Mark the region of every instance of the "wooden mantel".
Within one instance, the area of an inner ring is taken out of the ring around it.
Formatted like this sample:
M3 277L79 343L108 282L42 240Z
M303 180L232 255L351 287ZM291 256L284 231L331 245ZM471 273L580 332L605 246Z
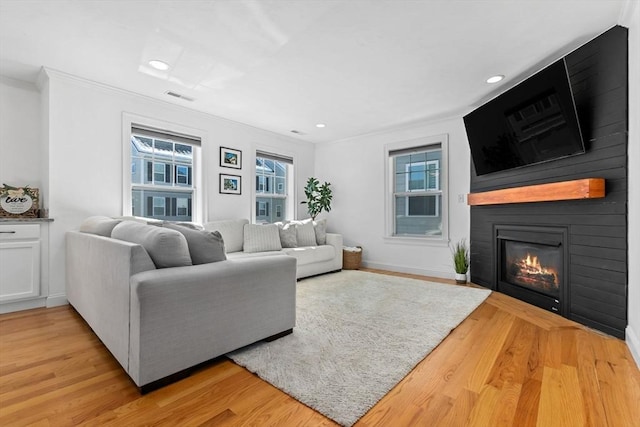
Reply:
M471 206L503 204L555 201L583 199L601 198L605 197L605 180L602 178L588 178L583 179L544 184L526 186L476 193L468 193L467 204Z

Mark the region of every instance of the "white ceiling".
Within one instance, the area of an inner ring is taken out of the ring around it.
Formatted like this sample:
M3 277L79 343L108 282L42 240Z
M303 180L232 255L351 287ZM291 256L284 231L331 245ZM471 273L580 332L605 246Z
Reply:
M59 0L0 0L0 75L33 82L43 66L289 136L315 142L333 141L421 120L430 120L464 113L616 24L628 0L220 0L128 0L75 1ZM172 65L167 72L155 71L146 62L158 58ZM507 79L496 85L487 85L484 80L494 74L505 74ZM165 95L170 90L195 99L191 102ZM318 122L326 123L324 130L314 127ZM296 136L291 129L305 134Z

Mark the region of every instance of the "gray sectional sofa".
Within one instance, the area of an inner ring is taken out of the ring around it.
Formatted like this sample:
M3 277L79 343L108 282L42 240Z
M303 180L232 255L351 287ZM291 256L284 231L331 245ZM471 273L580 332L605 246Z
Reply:
M273 231L289 227L251 225L245 220L221 221L205 224L207 230L196 230L184 225L168 224L154 225L133 221L103 217L91 217L80 226L80 231L69 231L66 236L66 290L68 301L85 320L143 393L186 374L194 366L260 340L276 338L291 332L295 325L296 278L341 269L342 237L337 235L326 234L326 244L278 249L273 237ZM300 230L310 231L309 225L300 225ZM265 245L273 245L273 250L265 250Z

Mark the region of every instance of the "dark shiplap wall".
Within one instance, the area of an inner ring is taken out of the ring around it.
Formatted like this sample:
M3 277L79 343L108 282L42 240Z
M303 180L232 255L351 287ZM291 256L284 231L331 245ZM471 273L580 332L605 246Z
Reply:
M471 278L473 282L495 289L495 250L492 232L494 224L542 225L561 225L569 228L569 259L570 312L567 317L623 339L627 320L627 95L627 29L619 26L609 30L565 57L586 147L586 154L512 170L477 177L472 164L470 188L475 192L592 177L601 177L606 179L606 198L600 199L471 207Z

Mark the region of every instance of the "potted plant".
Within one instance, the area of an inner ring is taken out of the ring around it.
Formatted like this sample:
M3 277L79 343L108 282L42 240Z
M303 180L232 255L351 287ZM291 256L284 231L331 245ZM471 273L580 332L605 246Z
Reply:
M307 204L308 213L313 220L323 211L329 212L331 210L332 192L330 183L324 182L321 186L319 180L314 177L309 177L304 190L307 200L300 203L303 204Z
M470 259L469 254L469 250L465 240L463 239L455 244L452 251L455 273L455 277L456 283L463 284L467 282L467 274L469 267Z

